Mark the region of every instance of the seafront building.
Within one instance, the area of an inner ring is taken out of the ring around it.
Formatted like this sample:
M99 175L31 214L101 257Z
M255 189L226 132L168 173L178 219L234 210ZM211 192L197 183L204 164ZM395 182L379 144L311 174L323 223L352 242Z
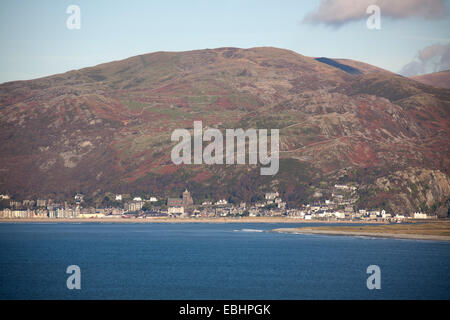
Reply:
M203 201L201 204L195 205L190 192L186 189L179 198L168 198L166 203L154 196L144 197L125 194L112 194L115 207L103 208L93 208L85 205L85 196L80 193L75 195L71 204L67 202L57 203L50 199L25 199L20 201L12 199L9 195L1 195L3 201L9 201L9 207L0 210L0 219L42 219L47 218L62 219L93 218L105 218L162 217L166 216L173 217L209 218L220 217L285 217L295 219L329 221L360 220L358 221L400 222L410 218L417 219L434 219L438 217L419 212L412 213L411 217L382 210L361 209L355 210L355 204L358 199L356 193L357 187L335 184L330 193L325 190L318 190L322 197L316 201L297 207L289 207L278 191L266 192L263 199L252 203L239 202L239 204L229 203L226 199L210 200ZM329 194L329 199L325 198L324 194Z

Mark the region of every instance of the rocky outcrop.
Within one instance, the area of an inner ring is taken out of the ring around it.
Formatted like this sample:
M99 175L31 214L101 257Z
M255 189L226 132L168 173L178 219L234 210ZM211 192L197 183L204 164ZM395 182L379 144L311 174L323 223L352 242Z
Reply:
M439 214L446 217L448 209L448 201L450 198L450 178L445 174L438 170L434 170L418 168L408 168L410 169L395 172L387 176L376 179L375 183L365 187L371 191L373 195L372 200L377 199L379 204L395 213L403 214L408 216L417 211L422 211L431 214ZM376 206L376 200L372 203Z

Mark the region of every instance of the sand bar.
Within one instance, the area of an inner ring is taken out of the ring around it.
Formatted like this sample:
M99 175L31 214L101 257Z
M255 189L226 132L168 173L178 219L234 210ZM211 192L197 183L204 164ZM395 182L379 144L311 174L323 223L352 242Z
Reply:
M443 241L450 241L450 236L440 235L419 234L403 233L396 233L374 232L347 231L331 230L314 230L306 228L280 228L276 229L273 229L272 232L300 234L328 235L350 236L369 237L391 238L404 239L426 240Z

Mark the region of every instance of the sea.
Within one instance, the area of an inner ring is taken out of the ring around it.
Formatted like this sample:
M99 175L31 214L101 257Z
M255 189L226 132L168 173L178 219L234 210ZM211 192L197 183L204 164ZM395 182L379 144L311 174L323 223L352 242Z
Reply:
M363 237L274 233L269 230L284 227L308 227L312 224L276 223L12 223L0 223L0 299L234 299L450 299L450 242L389 239ZM379 289L368 289L367 282L372 273L366 269L374 265L379 267ZM78 266L79 289L68 289L68 282L73 283L73 274L69 266Z

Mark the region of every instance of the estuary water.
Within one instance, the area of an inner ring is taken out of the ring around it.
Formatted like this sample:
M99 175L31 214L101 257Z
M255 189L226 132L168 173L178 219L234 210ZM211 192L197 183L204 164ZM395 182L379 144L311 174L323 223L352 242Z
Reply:
M283 234L265 232L280 227L306 227L310 224L228 223L154 223L150 224L84 223L0 223L0 299L450 299L450 243L433 241L404 240L339 236ZM66 268L71 265L78 265L81 271L81 290L68 290L66 283L67 277ZM366 283L368 276L367 267L371 265L378 265L381 271L381 289L368 290Z

